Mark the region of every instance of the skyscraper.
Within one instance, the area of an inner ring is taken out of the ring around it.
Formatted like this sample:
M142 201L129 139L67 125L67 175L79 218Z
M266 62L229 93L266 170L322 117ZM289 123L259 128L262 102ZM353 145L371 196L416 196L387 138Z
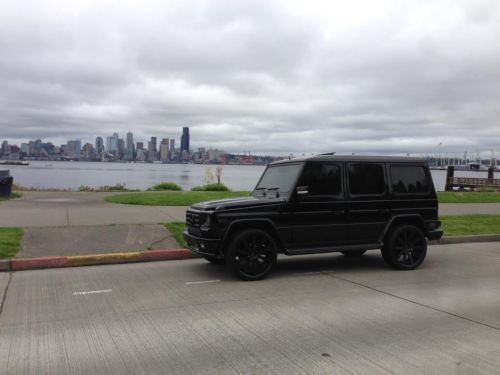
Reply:
M160 144L160 160L164 163L165 163L169 161L169 140L167 137L165 140L164 138Z
M126 136L126 137L125 158L128 160L133 160L134 158L134 150L133 133L129 131Z
M95 144L95 149L98 154L102 153L104 150L104 145L103 138L99 136L100 137L96 137Z
M189 152L190 141L189 132L189 127L183 127L183 130L181 138L181 153L182 155L184 150L185 151Z
M110 136L106 137L106 151L109 152L118 151L118 141L119 137L117 133L114 133L113 136Z
M172 160L174 159L175 155L175 139L171 138L173 139L170 139L170 143L169 152L170 152L169 159Z

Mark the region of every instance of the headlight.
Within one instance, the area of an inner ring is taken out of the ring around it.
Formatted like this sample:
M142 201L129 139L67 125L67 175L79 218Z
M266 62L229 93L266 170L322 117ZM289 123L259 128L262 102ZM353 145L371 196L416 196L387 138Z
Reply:
M210 230L211 219L210 216L212 215L208 214L205 218L205 219L202 225L201 226L201 230L208 231Z

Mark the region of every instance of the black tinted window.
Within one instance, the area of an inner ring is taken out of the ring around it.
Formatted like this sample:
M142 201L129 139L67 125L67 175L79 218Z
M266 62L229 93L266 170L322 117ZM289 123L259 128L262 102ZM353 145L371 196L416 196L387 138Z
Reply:
M429 186L427 177L425 171L424 167L416 166L409 167L399 166L394 166L390 168L392 184L392 188L395 193L425 193L429 191Z
M373 164L351 164L348 169L349 183L349 189L351 194L356 195L379 195L385 193L385 183L383 167L381 165Z
M298 186L308 186L309 195L337 195L341 193L341 174L339 165L333 164L307 164L299 181Z
M340 167L336 164L307 164L297 186L308 186L309 195L337 195L342 192L340 174Z

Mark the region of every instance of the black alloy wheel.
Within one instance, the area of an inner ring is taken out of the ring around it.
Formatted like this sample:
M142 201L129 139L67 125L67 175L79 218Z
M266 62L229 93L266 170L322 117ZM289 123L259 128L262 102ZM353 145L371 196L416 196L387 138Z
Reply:
M341 251L341 252L344 256L353 258L362 256L366 251L367 250L355 250L351 251Z
M205 256L204 258L208 261L213 264L219 265L223 265L226 262L224 258L219 257L215 257Z
M277 250L275 240L266 232L259 229L249 229L238 232L231 242L226 253L226 263L241 279L249 281L264 279L276 263L277 259Z
M425 258L427 250L427 241L421 229L412 225L405 224L396 227L389 235L382 248L382 254L385 261L391 266L396 269L403 270L411 270L416 268L422 263Z

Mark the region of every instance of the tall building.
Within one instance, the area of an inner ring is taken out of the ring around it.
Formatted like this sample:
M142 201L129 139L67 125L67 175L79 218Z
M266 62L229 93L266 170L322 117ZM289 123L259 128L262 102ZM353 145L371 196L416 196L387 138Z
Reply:
M137 142L136 149L137 150L143 150L144 148L144 143L142 142Z
M117 133L115 133L111 136L106 137L106 151L109 152L114 152L118 151L118 141L119 137Z
M168 162L170 160L169 155L169 139L167 138L165 139L163 139L160 145L160 160L164 163Z
M133 133L129 131L126 136L125 155L125 159L128 160L133 160L134 158L134 150Z
M96 137L95 144L95 149L98 154L101 154L104 150L104 145L103 138L99 136L100 137Z
M183 127L183 130L181 138L181 153L182 155L184 150L185 151L189 152L190 140L189 131L189 127Z
M151 137L151 139L149 143L148 144L148 151L153 152L157 152L157 138L155 137Z
M169 158L171 160L173 160L175 156L175 139L170 139L170 144L169 151L170 153Z
M79 157L81 154L81 141L79 140L71 140L67 142L66 152L68 155L69 156L74 156Z

